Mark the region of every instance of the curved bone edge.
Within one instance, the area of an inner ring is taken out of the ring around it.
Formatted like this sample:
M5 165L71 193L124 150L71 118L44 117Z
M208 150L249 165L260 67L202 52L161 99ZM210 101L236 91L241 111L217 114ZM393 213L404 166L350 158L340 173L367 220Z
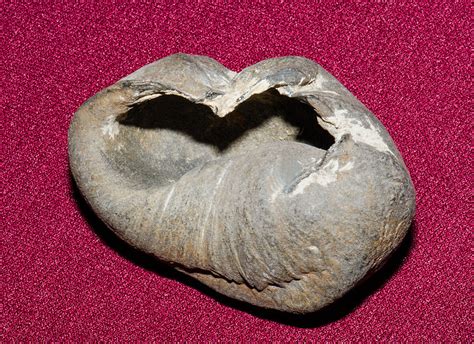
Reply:
M274 88L282 95L298 98L314 107L319 116L318 123L337 139L348 133L357 141L368 144L378 150L390 152L403 161L392 139L378 119L343 86L339 81L317 64L306 58L290 56L265 60L246 68L239 73L232 72L213 59L203 56L175 54L154 62L121 79L145 84L156 83L161 85L162 90L151 96L145 93L139 101L143 101L166 94L179 95L194 102L209 106L218 116L223 117L237 106L255 94Z
M221 293L261 306L294 312L309 312L320 308L341 296L369 271L379 265L404 236L414 212L414 191L408 174L391 139L375 118L341 85L314 63L301 58L303 71L310 64L308 73L298 71L292 57L261 62L235 75L217 66L197 73L212 74L204 84L195 89L181 89L168 80L155 80L151 82L123 81L96 95L80 108L71 125L69 146L72 172L82 193L101 218L120 236L132 245L154 254L161 259L175 263L183 270ZM262 177L246 181L252 185L242 186L241 175L246 157L218 160L198 171L193 170L172 186L151 190L144 190L131 185L109 168L101 149L104 124L114 124L113 119L127 111L129 106L148 97L174 92L194 101L206 104L206 97L225 97L226 84L246 84L241 80L251 80L249 89L257 93L265 90L251 76L264 70L268 88L275 87L283 94L298 97L312 105L320 115L319 122L339 140L325 155L316 148L298 144L290 145L278 168L268 171L275 161L265 161L268 151L254 153L263 155L251 172ZM291 158L303 155L315 163L311 169L288 172L285 166L292 166ZM329 209L341 209L341 204L356 205L354 209L345 209L346 218L335 218ZM353 125L377 133L367 143L363 134L353 132ZM196 188L196 178L215 181L215 188ZM234 208L225 206L226 202L241 205L240 216L236 216ZM219 190L219 185L238 187L240 182L241 191ZM272 70L272 62L283 67L284 73ZM205 67L214 64L210 59L200 58ZM251 244L244 249L241 244L244 240ZM200 200L197 205L188 204L193 200ZM200 210L205 204L214 208ZM206 221L214 221L210 230ZM302 74L299 80L290 77ZM230 199L223 194L236 195ZM247 202L255 196L254 204ZM254 66L268 64L260 69Z

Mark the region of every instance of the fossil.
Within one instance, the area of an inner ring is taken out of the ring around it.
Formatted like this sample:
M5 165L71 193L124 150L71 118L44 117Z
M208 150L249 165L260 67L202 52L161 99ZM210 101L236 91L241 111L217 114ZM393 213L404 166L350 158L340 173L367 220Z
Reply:
M83 196L98 215L116 234L131 245L152 255L222 294L262 307L295 313L309 313L332 303L380 266L403 239L410 225L415 209L414 188L402 158L390 136L374 115L331 75L316 63L301 57L287 57L265 60L236 73L208 57L176 54L147 65L93 96L78 109L69 128L69 156L72 173Z

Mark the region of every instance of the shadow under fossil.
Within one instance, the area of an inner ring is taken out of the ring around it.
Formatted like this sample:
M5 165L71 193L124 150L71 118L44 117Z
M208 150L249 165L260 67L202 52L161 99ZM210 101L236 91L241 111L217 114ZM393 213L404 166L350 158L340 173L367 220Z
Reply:
M132 247L117 236L100 220L83 198L71 174L70 179L72 194L78 205L80 213L104 244L116 251L122 257L143 268L166 278L171 279L198 290L222 304L248 313L260 318L291 326L306 328L320 327L343 318L356 309L371 295L384 286L393 275L397 272L408 255L413 244L413 236L416 231L416 223L412 224L405 238L396 250L392 253L383 266L338 300L322 309L313 313L298 315L257 307L225 296L204 285L192 278L177 271L165 263L158 260L154 257Z

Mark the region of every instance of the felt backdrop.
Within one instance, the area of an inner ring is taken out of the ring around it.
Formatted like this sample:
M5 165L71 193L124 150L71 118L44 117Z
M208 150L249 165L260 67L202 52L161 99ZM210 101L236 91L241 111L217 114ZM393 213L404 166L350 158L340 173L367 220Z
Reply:
M207 2L185 1L151 4L133 2L59 5L12 1L1 2L1 175L2 263L1 290L1 337L3 341L49 339L60 341L111 340L290 342L307 340L318 341L466 341L472 338L471 256L472 240L468 225L472 222L468 196L472 181L468 174L472 124L470 96L469 1L420 2L366 0L346 2ZM300 54L319 63L352 91L385 125L404 157L417 191L417 213L411 232L384 269L332 307L306 317L293 317L252 308L221 297L133 250L111 234L84 203L72 182L68 167L67 132L74 111L92 95L145 64L176 52L209 55L235 71L270 57Z

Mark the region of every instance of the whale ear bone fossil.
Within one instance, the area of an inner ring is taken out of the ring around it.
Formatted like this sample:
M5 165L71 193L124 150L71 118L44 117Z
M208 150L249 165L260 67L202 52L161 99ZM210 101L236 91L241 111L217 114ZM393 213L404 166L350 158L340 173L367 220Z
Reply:
M306 313L316 311L339 298L383 263L405 236L414 214L415 196L412 182L395 144L376 117L332 76L316 63L300 57L287 57L265 60L235 74L209 57L175 54L147 65L92 97L77 110L69 129L69 156L72 173L82 194L101 219L119 236L131 245L157 257L222 294L259 306L294 313Z

